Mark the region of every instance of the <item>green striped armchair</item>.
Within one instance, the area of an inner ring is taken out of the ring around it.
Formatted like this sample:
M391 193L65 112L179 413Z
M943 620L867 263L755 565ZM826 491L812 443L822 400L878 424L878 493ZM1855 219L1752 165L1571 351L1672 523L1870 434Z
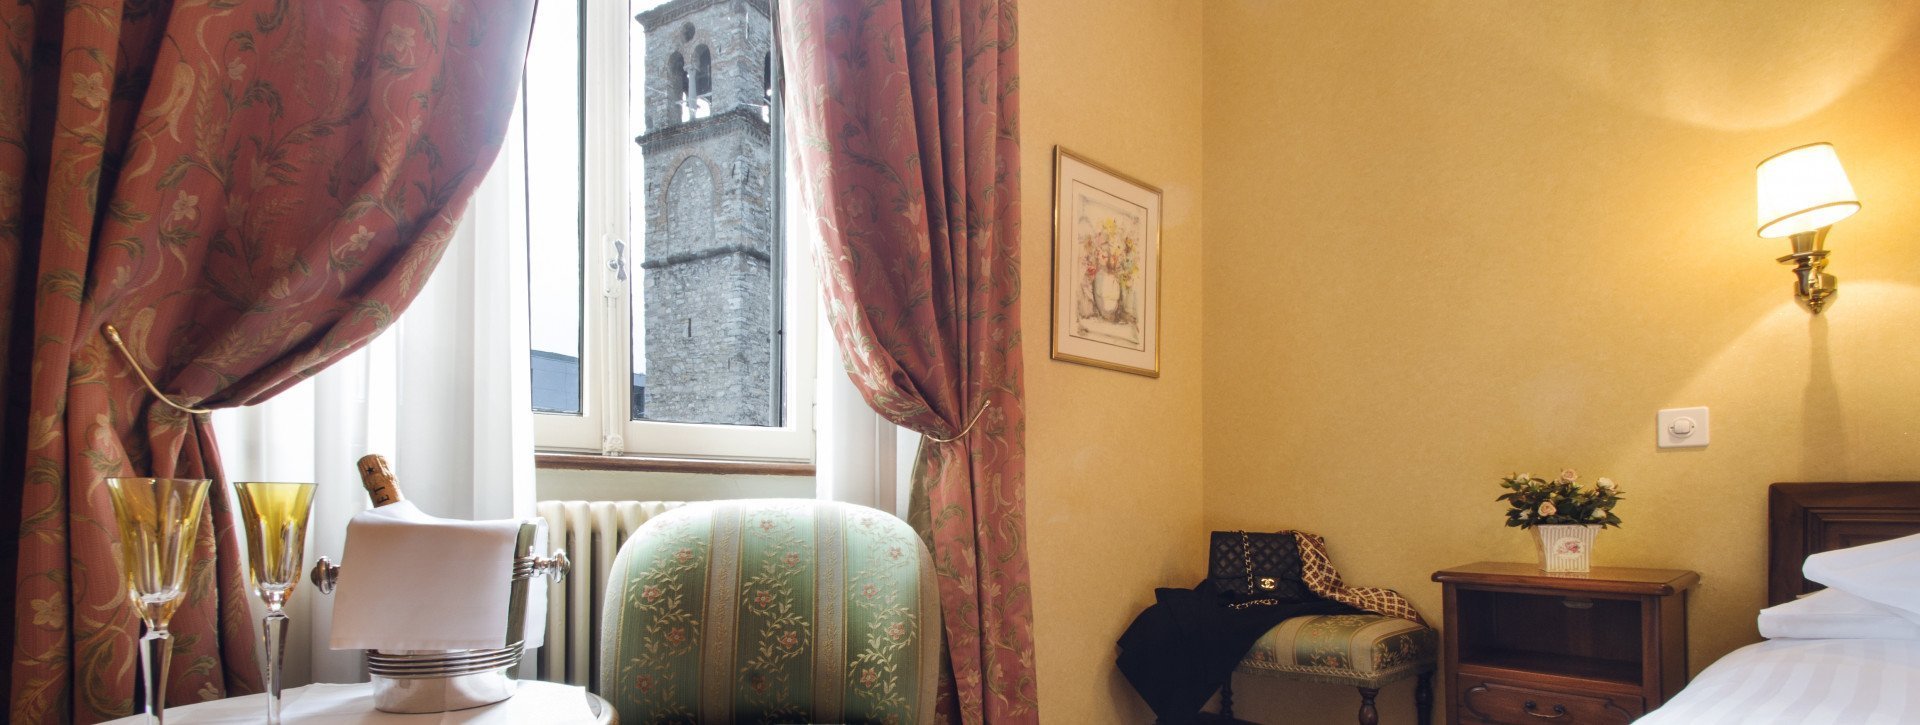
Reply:
M930 558L909 525L891 515L856 505L800 499L701 502L652 518L624 544L615 560L604 600L599 691L617 710L622 724L800 722L909 723L931 721L940 646L940 617Z

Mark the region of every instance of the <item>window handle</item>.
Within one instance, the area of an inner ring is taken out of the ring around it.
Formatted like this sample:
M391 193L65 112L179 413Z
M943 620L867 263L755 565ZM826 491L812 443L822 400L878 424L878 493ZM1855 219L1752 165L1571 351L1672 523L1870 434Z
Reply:
M608 264L609 269L614 272L617 280L624 282L628 280L628 264L626 260L626 246L623 240L616 239L612 241L613 255Z

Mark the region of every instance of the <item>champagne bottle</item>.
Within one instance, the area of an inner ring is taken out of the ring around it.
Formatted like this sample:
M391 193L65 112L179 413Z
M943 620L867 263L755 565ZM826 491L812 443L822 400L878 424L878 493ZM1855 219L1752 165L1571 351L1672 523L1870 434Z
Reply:
M369 454L358 460L358 468L363 485L376 508L399 502L403 500L398 482L387 459L377 454Z

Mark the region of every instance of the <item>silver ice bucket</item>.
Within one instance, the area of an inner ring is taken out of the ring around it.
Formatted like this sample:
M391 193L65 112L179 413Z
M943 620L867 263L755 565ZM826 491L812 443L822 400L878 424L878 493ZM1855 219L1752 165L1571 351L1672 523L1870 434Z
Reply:
M529 579L545 575L555 582L563 581L571 566L564 550L557 550L545 558L531 553L539 526L532 521L521 523L516 544L503 648L447 650L367 650L367 664L374 690L375 708L383 712L407 714L446 712L488 705L508 699L514 694L523 647ZM320 593L331 594L341 567L321 556L310 574Z

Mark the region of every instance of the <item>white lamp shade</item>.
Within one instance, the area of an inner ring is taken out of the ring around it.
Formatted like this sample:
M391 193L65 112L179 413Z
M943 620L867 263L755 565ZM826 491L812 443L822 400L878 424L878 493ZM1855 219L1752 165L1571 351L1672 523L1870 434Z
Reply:
M1827 143L1816 143L1791 149L1766 159L1757 167L1758 235L1764 238L1778 238L1816 230L1846 218L1859 210L1860 203L1833 147Z

